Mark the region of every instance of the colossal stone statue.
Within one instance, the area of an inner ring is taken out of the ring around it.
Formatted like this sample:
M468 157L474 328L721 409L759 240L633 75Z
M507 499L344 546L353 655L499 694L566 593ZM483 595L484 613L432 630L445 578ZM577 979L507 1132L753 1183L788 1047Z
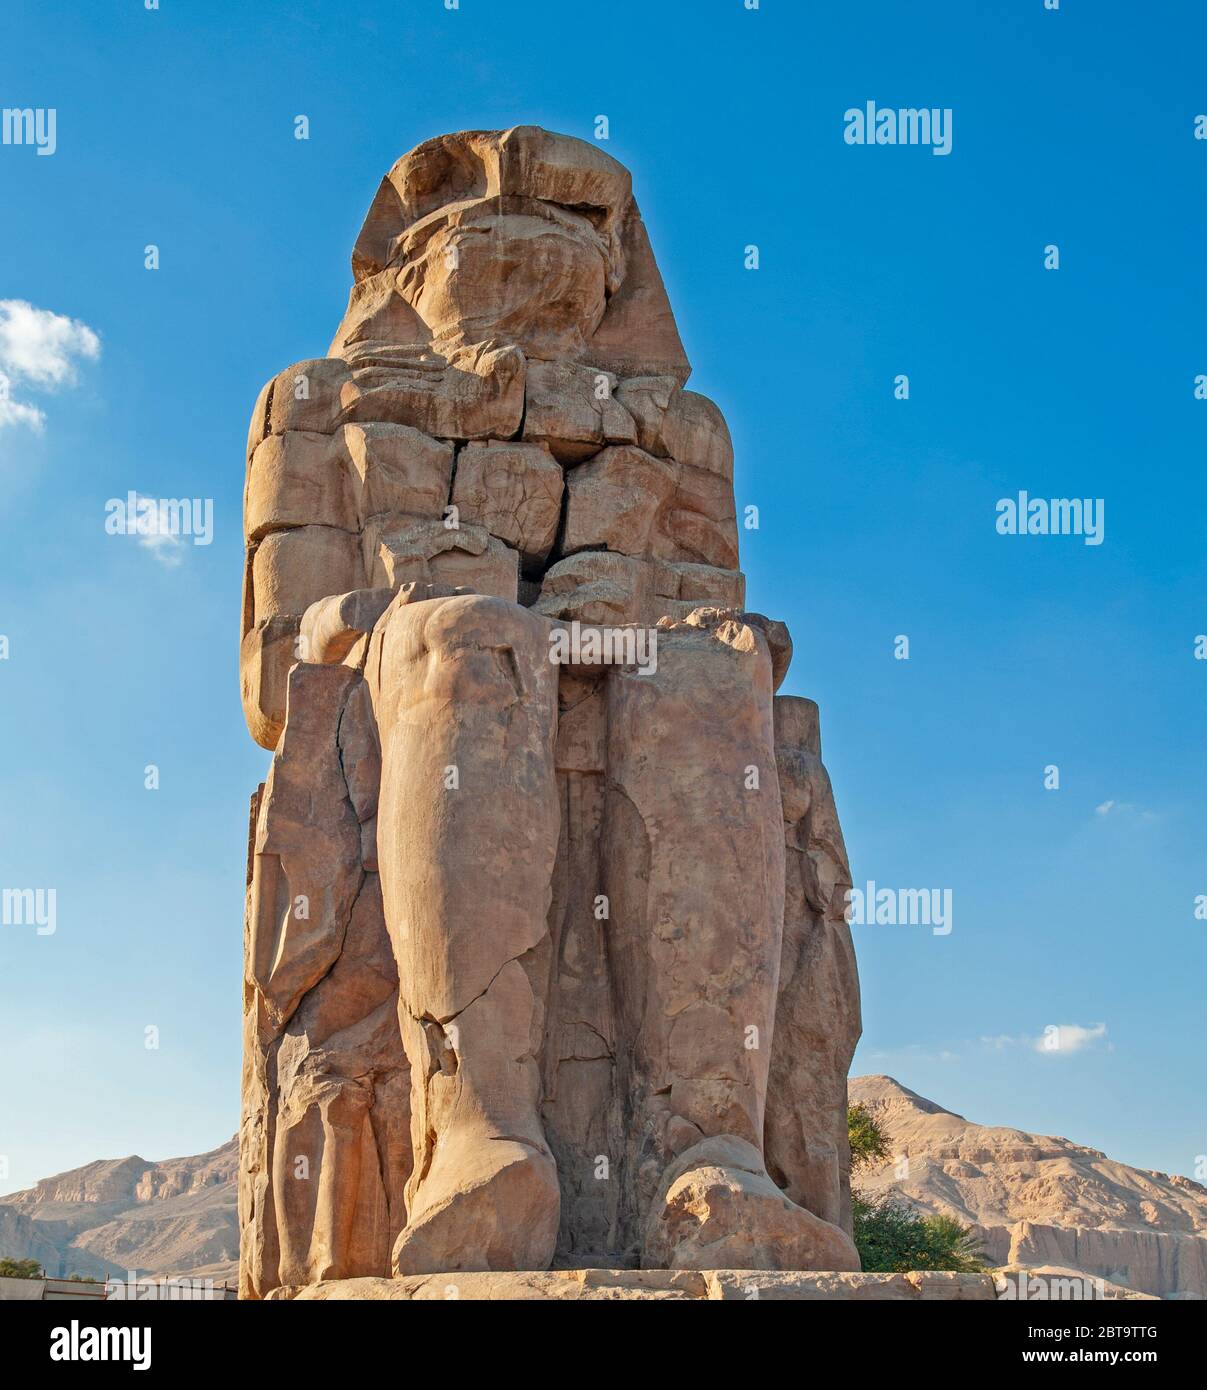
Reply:
M273 763L252 804L249 852L240 1202L243 1295L355 1276L569 1266L852 1270L845 1076L859 1031L858 982L843 906L850 876L811 701L775 695L792 655L784 626L743 610L729 432L716 406L682 387L690 372L625 169L595 146L530 127L437 137L403 157L381 183L353 253L354 289L328 356L289 367L261 391L249 431L241 684L248 726Z

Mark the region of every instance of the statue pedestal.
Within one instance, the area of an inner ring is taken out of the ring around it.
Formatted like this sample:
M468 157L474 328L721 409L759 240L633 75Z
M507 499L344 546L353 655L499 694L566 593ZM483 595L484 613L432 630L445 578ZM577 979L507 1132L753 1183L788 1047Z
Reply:
M685 1300L730 1301L933 1301L937 1300L996 1301L993 1274L962 1274L939 1272L914 1272L898 1274L730 1270L701 1271L568 1269L543 1272L493 1272L434 1274L391 1279L374 1277L327 1281L304 1287L280 1287L268 1295L270 1300L329 1301L464 1300L576 1301Z

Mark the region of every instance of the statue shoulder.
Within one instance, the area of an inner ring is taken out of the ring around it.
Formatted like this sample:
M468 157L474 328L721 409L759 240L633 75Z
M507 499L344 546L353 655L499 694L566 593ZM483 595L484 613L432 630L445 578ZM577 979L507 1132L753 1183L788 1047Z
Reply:
M639 445L649 453L674 459L681 463L732 479L733 451L729 429L720 408L706 396L680 387L671 376L625 378L617 384L616 397L636 421Z
M333 433L340 421L342 389L352 376L349 364L342 359L329 357L299 361L269 380L261 389L254 408L248 435L248 459L269 435L298 431Z

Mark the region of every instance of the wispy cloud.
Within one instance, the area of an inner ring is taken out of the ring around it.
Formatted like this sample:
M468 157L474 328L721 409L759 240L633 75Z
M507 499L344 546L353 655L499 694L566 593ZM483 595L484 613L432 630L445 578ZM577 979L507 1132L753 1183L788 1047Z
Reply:
M170 568L174 568L182 563L184 544L181 538L172 527L169 511L165 502L136 495L139 506L137 526L138 544L147 549L161 563Z
M1125 816L1129 815L1136 816L1140 819L1148 821L1155 819L1155 813L1144 809L1130 802L1121 802L1114 799L1109 799L1095 807L1095 816L1100 818Z
M1090 1049L1107 1038L1107 1027L1104 1022L1088 1026L1073 1024L1048 1025L1038 1036L1001 1034L981 1037L980 1042L983 1047L999 1052L1014 1048L1022 1048L1046 1055L1069 1055ZM1111 1050L1113 1046L1107 1042L1107 1049Z
M31 405L14 400L11 395L12 381L8 374L0 369L0 428L10 425L24 425L36 431L43 430L45 417L41 410Z
M10 425L22 425L40 432L45 427L45 412L38 406L14 398L14 388L51 392L73 385L76 380L76 365L80 359L97 360L101 350L99 336L86 324L20 300L0 300L0 428Z

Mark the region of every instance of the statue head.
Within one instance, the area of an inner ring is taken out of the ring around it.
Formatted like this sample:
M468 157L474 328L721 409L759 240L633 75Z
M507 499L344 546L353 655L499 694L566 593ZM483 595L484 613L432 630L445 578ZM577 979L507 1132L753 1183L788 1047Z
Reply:
M353 271L358 287L386 279L388 290L360 296L373 306L373 324L345 322L342 344L381 336L386 304L394 336L408 329L415 339L450 348L492 340L519 346L527 356L544 360L584 360L626 374L668 374L685 381L689 369L632 193L629 172L595 145L530 126L502 131L472 131L431 139L400 159L381 183L353 252Z
M428 216L400 238L398 289L438 341L458 345L496 339L517 344L530 355L553 358L578 358L604 316L608 285L615 277L606 244L587 215L532 198L497 198L452 205Z

